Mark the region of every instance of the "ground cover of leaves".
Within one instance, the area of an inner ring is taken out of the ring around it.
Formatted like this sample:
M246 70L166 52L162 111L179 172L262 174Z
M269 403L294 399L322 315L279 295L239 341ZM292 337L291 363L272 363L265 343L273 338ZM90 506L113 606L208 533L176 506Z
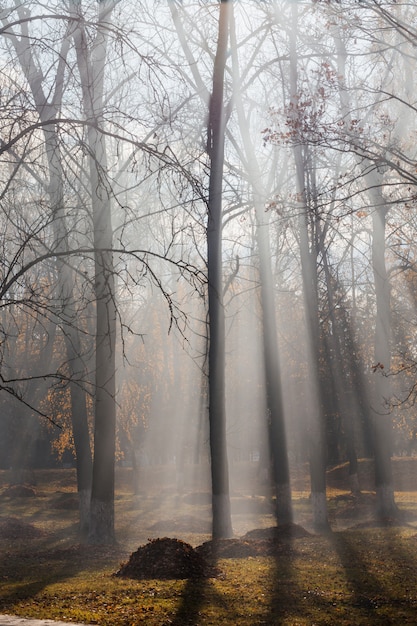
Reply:
M272 516L261 516L247 522L235 514L237 526L249 529L227 540L211 541L207 529L206 502L197 502L186 515L179 511L170 518L148 516L156 507L153 499L133 501L130 495L117 496L118 518L131 533L128 538L119 531L120 543L114 546L84 546L76 540L76 514L71 505L75 492L61 484L47 487L46 483L35 485L36 496L0 495L0 612L106 626L233 625L305 626L322 625L355 626L417 624L417 549L416 492L397 492L397 499L403 514L401 520L382 526L374 516L375 498L371 491L357 497L339 490L329 491L330 532L316 534L309 525L310 504L305 494L295 496L294 505L298 523L276 529ZM135 566L126 576L114 575L130 562ZM241 495L242 509L247 507Z
M207 542L195 547L176 538L153 539L129 555L119 546L104 548L77 545L47 550L34 540L19 554L8 553L0 566L0 611L28 616L61 619L105 626L159 626L196 624L216 626L220 624L255 626L263 624L297 626L336 624L346 626L414 624L417 607L417 534L415 529L404 527L361 529L318 535L298 531L280 538L273 527L254 530L250 535L217 542ZM145 557L137 570L126 572L127 576L115 575L118 563L133 554ZM183 568L192 553L203 558L204 568L192 566L186 573ZM176 549L181 555L169 577L166 570ZM216 572L205 568L212 565L215 561ZM6 567L13 560L15 570Z

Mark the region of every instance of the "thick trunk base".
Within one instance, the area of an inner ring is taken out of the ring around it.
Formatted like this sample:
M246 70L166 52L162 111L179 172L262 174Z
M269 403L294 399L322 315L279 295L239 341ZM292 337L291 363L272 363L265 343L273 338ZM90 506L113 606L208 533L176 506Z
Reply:
M326 532L331 528L328 521L327 506L326 492L311 492L311 499L312 509L313 525L314 529L320 532Z
M92 545L111 545L116 543L114 525L114 510L111 503L99 501L92 499L91 501L90 516L90 525L88 539L88 543Z
M275 490L276 496L276 517L277 525L280 525L292 523L293 519L292 504L290 483L287 484L277 485Z
M352 494L356 496L360 494L361 493L358 474L354 473L349 476L350 488Z
M394 491L392 485L385 485L387 484L377 486L376 491L377 508L376 511L378 518L383 521L388 521L394 519L399 519L400 515L400 512L395 502Z
M230 499L228 495L218 495L212 494L212 519L213 517L212 535L213 539L227 539L233 537L233 531L231 521L231 516Z
M87 540L88 538L90 522L90 512L91 494L91 490L86 489L78 491L79 507L79 533L82 540Z

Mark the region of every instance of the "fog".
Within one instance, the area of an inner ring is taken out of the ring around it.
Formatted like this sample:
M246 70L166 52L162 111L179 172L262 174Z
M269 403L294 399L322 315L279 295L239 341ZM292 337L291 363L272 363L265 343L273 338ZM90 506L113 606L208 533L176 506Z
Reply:
M415 84L414 49L417 10L408 3L340 3L275 1L224 3L226 47L218 112L221 117L221 176L215 192L220 208L220 286L215 293L224 321L224 346L219 344L216 365L208 359L215 334L214 309L208 297L213 278L207 238L214 211L212 186L216 147L213 128L221 4L201 2L119 2L70 4L29 2L2 10L0 49L1 96L0 244L4 261L1 270L1 469L76 466L79 490L94 502L114 502L113 465L131 473L131 487L137 499L154 497L163 518L181 517L193 497L209 504L214 486L210 466L220 442L214 439L213 380L220 376L224 395L216 406L224 406L228 479L223 481L218 495L230 502L233 529L246 528L257 521L241 515L267 511L277 523L291 519L291 491L311 497L311 526L327 527L326 472L346 463L353 493L361 489L357 459L373 458L378 512L383 518L397 514L391 458L416 453L415 385L416 369L416 114L411 85ZM110 505L102 538L112 540L114 519Z

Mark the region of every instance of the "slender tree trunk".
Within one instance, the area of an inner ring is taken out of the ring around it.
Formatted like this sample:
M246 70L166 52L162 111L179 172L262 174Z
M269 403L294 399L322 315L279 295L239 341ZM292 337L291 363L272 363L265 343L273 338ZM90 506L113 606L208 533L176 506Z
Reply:
M299 228L301 264L307 331L312 362L312 373L313 391L316 395L309 420L309 449L312 511L314 526L318 529L328 529L328 521L326 493L326 459L324 437L324 426L322 412L322 391L319 373L319 328L317 278L317 260L313 242L309 238L309 207L306 190L306 175L303 149L308 150L308 146L303 146L302 141L296 139L293 148L296 172L296 188L299 201ZM295 2L292 7L293 15L293 22L290 43L290 83L292 106L292 111L294 128L298 128L297 115L297 97L298 89L296 36L298 19L298 8Z
M262 328L267 407L269 414L269 442L272 460L273 474L273 479L276 495L276 519L278 524L287 524L293 521L292 509L289 466L286 439L278 347L273 279L270 256L269 225L264 217L261 223L258 207L257 216L257 238L259 258L259 267L261 286Z
M63 330L70 381L71 411L71 419L76 458L77 484L79 503L79 527L81 538L87 538L89 524L91 491L92 479L92 461L88 421L88 415L85 390L81 387L86 383L86 370L82 357L82 347L78 327L75 291L75 274L66 260L57 258L58 286L58 296L61 304L60 321ZM56 133L52 133L47 139L47 150L50 173L49 193L51 200L51 205L56 217L54 223L55 239L57 243L57 252L69 252L68 235L64 211L63 176L59 155L60 153Z
M213 538L226 538L232 536L232 530L230 504L226 425L225 390L225 324L223 304L222 239L222 205L224 150L225 115L224 106L224 77L228 38L230 2L224 1L220 5L218 40L213 72L213 87L209 110L207 147L211 165L210 170L207 231L208 281L209 347L208 363L210 444L211 458Z
M384 206L378 205L382 208L374 208L373 215L372 264L373 269L377 309L376 313L374 358L375 394L372 406L374 441L375 481L377 500L377 512L382 519L389 519L398 515L398 510L394 498L391 456L392 456L392 420L388 404L390 397L390 389L389 380L384 374L390 370L390 287L385 262L385 225L387 210ZM382 194L379 188L374 188L373 197L383 202Z
M272 476L276 497L276 519L278 524L290 523L293 519L292 512L290 477L282 395L277 332L274 282L271 264L270 226L269 217L265 210L265 190L261 188L263 178L249 130L250 123L245 114L240 93L241 77L237 52L238 48L234 20L232 20L231 37L235 105L244 149L242 160L248 164L248 176L253 192L253 200L256 218L256 238L258 251L262 324L262 334L267 413L269 436L269 456L272 461ZM273 176L275 172L272 166Z
M114 513L116 415L115 388L115 359L116 325L115 282L112 250L113 238L111 218L111 201L106 184L107 168L107 156L104 136L99 130L103 120L103 95L105 66L107 55L108 25L115 2L110 0L100 3L94 42L89 46L81 15L77 13L78 5L73 3L73 12L76 22L74 37L85 115L90 124L87 133L93 225L94 261L94 288L96 308L95 367L95 406L93 471L89 539L90 543L110 544L115 542Z
M320 250L326 281L326 286L329 314L329 318L332 324L332 331L329 337L329 352L328 365L334 391L335 408L340 417L344 427L349 465L349 475L352 494L356 494L360 492L358 473L358 463L354 436L353 417L350 413L351 408L347 398L348 388L347 373L350 369L350 362L345 365L343 354L343 340L344 334L349 328L349 324L344 315L342 321L335 316L336 302L333 285L334 279L331 274L329 266L327 252L324 245L321 245ZM322 232L318 238L323 243Z
M57 257L56 261L58 282L57 289L57 297L60 307L58 323L63 330L70 381L71 407L71 417L76 458L78 497L79 495L80 535L85 538L88 530L91 489L92 463L88 424L88 417L85 392L82 388L82 384L85 380L85 368L81 355L81 342L77 325L77 313L74 306L76 299L74 291L75 285L75 275L68 261ZM44 126L45 147L48 164L49 178L47 189L50 200L56 251L60 253L69 252L68 235L65 212L64 187L64 175L57 129L51 122L58 114L61 103L67 57L69 46L69 32L64 36L54 81L53 104L49 102L42 86L43 76L41 68L37 67L31 49L28 28L22 12L22 7L18 7L18 13L22 21L22 37L18 38L10 35L33 96L37 111Z
M390 396L389 379L383 374L390 370L390 289L385 260L385 234L386 216L388 212L382 190L382 177L368 161L360 157L360 137L349 137L357 155L358 166L362 169L371 198L373 207L372 218L373 229L372 236L372 262L376 299L376 311L374 348L375 372L374 391L371 410L373 437L373 447L375 466L375 482L377 498L377 510L381 518L386 519L398 516L398 511L394 497L391 456L392 452L392 421L387 402ZM345 82L345 66L347 53L339 30L334 28L334 37L338 54L337 56L339 79L339 86L342 111L346 124L350 126L350 109L348 93Z

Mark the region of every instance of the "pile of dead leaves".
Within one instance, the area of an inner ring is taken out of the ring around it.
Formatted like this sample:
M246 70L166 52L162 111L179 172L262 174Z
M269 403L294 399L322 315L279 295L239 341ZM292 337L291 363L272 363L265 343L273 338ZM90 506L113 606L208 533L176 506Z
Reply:
M147 544L138 548L130 557L128 562L122 565L114 576L138 579L183 579L192 578L215 577L220 574L219 570L211 566L190 544L178 539L165 537L150 540Z
M295 538L303 538L311 536L305 529L296 524L284 524L286 525L255 529L248 532L241 538L221 539L216 539L208 541L197 547L196 551L209 561L214 561L219 558L242 558L262 556L273 556L290 552L293 550L291 540Z
M248 532L244 537L208 541L194 549L191 545L179 539L166 537L149 540L147 544L138 548L130 557L127 563L122 564L114 576L137 579L178 579L212 577L224 575L215 565L217 558L245 558L251 556L270 556L284 553L292 549L291 539L297 537L306 537L310 535L306 530L295 524L289 524L284 526L258 529Z
M26 485L18 484L10 485L10 486L3 490L2 496L14 498L21 497L36 497L36 491L31 487Z
M5 518L0 518L0 535L1 539L9 540L34 539L43 536L43 531L28 523L24 522L17 518L13 517L9 517Z

